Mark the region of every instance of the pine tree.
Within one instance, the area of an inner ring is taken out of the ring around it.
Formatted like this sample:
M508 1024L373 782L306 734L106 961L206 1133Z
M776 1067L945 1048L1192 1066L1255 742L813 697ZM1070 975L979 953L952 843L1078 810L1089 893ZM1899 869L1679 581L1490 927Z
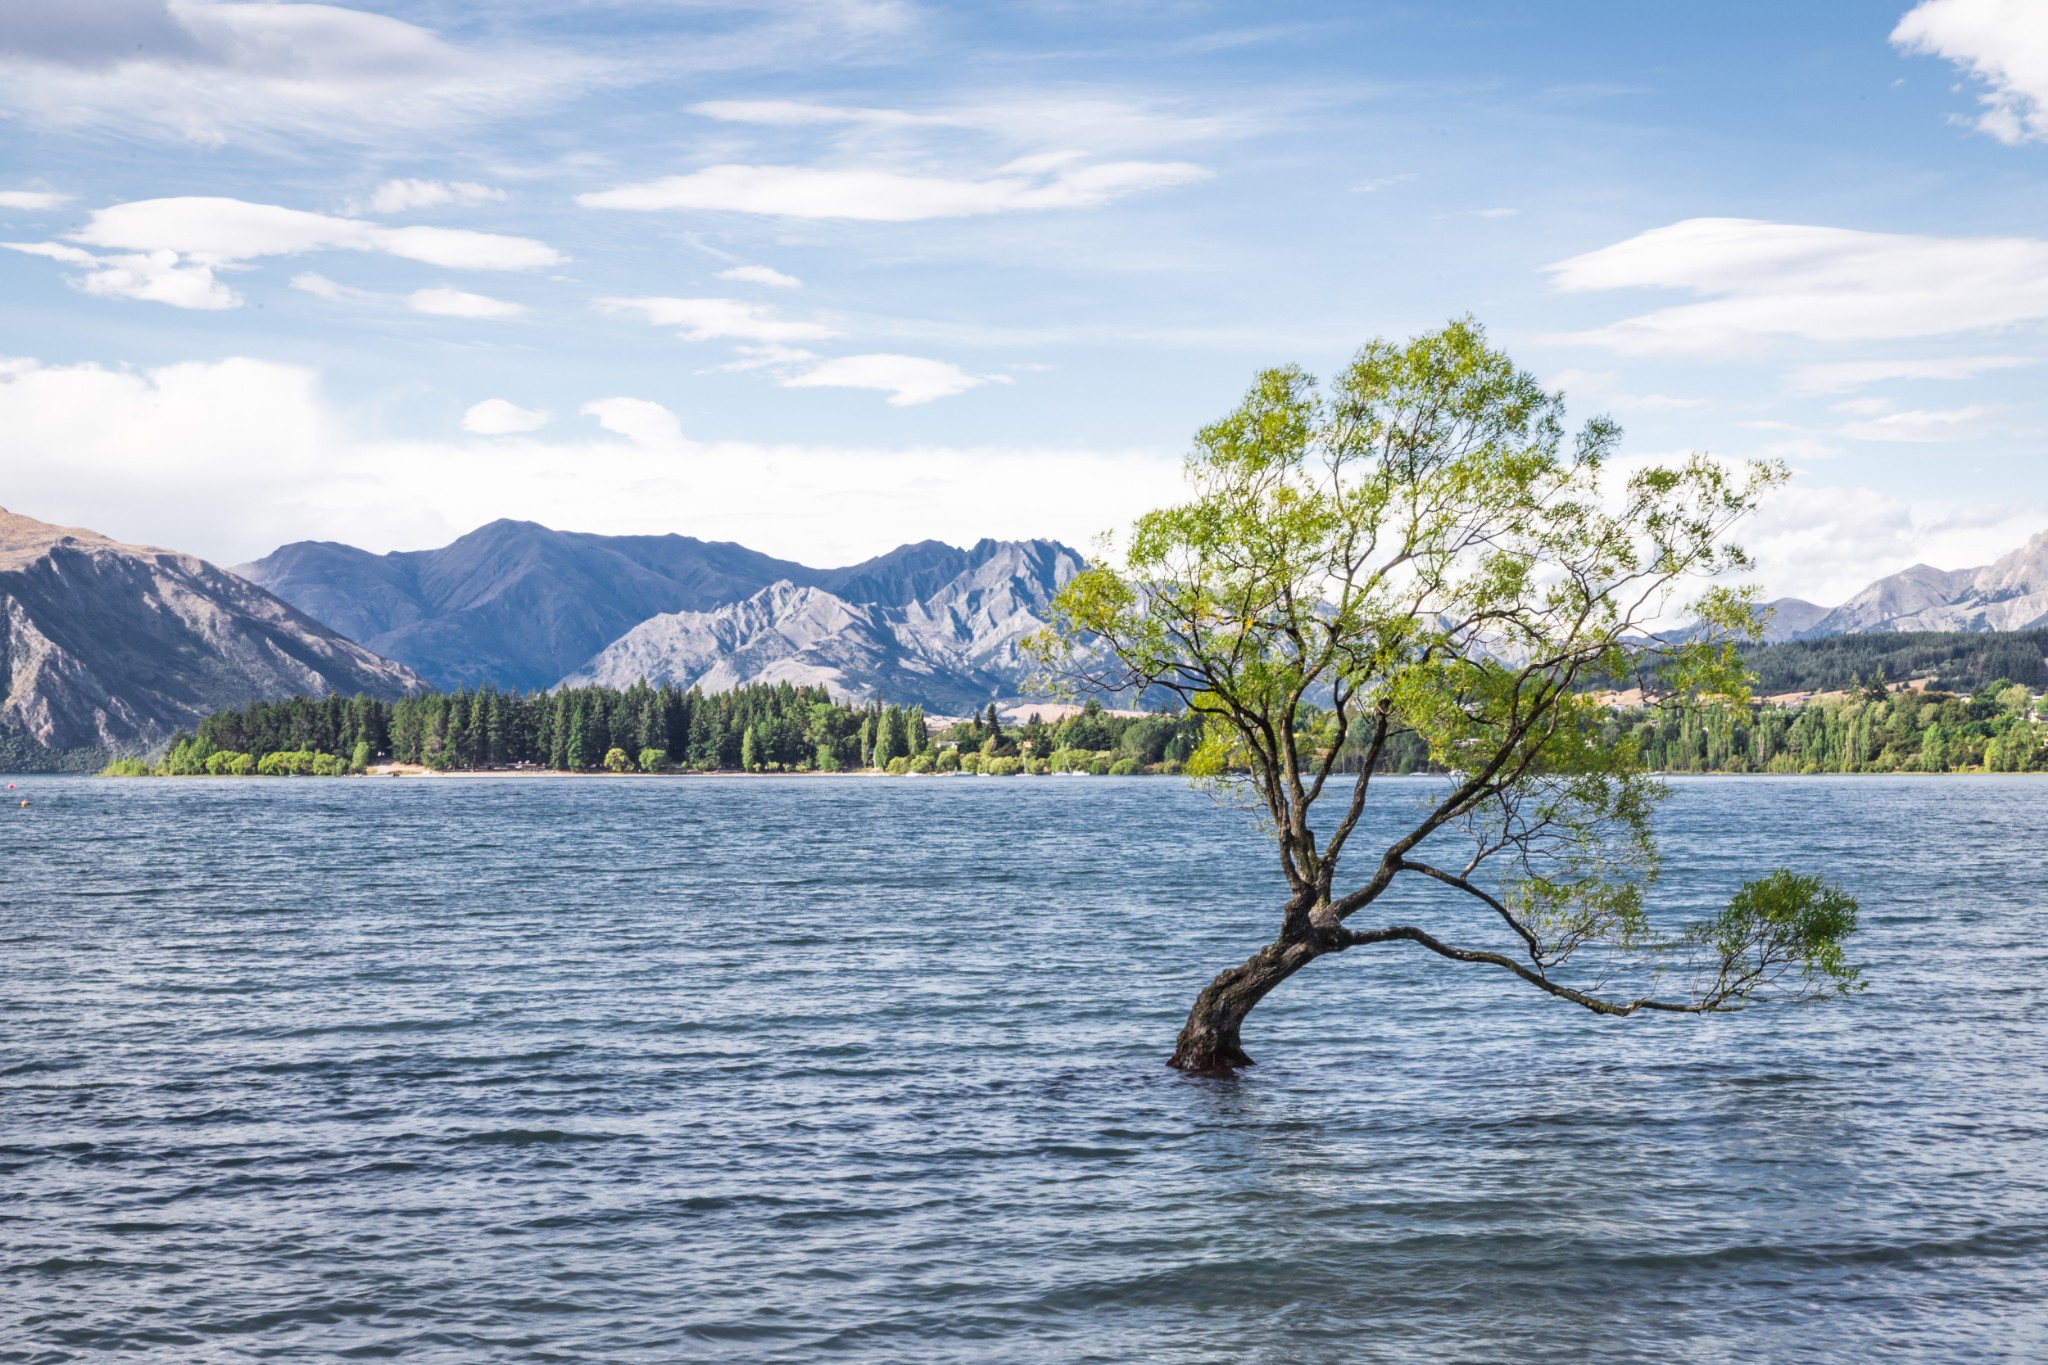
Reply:
M748 727L743 733L741 757L741 767L746 771L757 771L759 767L759 756L760 748L756 736L756 728Z

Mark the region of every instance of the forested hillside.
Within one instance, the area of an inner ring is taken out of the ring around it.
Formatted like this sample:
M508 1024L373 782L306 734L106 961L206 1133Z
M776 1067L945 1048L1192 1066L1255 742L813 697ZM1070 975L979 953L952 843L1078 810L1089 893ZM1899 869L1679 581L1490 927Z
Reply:
M1755 693L1766 696L1798 691L1826 691L1852 688L1875 676L1898 682L1926 676L1939 688L1972 694L1988 682L2002 678L2040 690L2048 687L2048 629L2004 633L1972 632L1866 633L1746 647L1742 655L1756 678Z

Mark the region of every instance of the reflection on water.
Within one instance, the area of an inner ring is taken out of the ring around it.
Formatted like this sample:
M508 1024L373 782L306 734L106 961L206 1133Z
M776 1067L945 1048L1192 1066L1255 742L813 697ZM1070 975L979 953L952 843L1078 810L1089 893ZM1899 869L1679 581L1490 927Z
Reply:
M876 780L113 782L32 778L33 805L0 832L0 1359L655 1359L1126 1360L2037 1359L2048 1355L2048 1045L2040 933L2048 782L1994 779L1709 780L1683 784L1666 817L1669 899L1696 910L1775 862L1828 872L1862 895L1870 992L1835 1008L1606 1022L1398 945L1317 963L1255 1014L1246 1043L1262 1064L1234 1080L1192 1080L1161 1065L1192 991L1270 931L1278 877L1242 818L1167 780Z

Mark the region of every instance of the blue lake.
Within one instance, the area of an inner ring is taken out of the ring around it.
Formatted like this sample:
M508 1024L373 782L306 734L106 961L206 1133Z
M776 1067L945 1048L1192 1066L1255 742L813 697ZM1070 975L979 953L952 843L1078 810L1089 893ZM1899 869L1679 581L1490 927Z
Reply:
M1682 782L1664 815L1667 907L1697 913L1750 873L1784 862L1839 878L1862 899L1868 992L1843 1004L1715 1017L1602 1020L1479 968L1392 945L1319 961L1260 1008L1245 1033L1258 1066L1234 1079L1187 1079L1162 1065L1192 993L1271 934L1280 892L1270 850L1243 816L1170 779L877 779L154 781L24 778L0 815L0 1360L941 1361L2041 1360L2048 1357L2048 782L2037 779L1725 779ZM1420 891L1398 910L1479 937L1485 922Z

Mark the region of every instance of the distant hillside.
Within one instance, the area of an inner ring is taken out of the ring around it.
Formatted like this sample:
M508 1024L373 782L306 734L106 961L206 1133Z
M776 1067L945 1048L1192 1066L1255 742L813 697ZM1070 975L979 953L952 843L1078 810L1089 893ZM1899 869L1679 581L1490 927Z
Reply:
M1017 654L1016 641L1039 628L1049 595L1081 566L1080 556L1053 541L983 542L963 549L932 540L906 546L857 565L818 570L733 545L678 536L614 537L555 531L529 522L499 521L437 550L376 555L323 541L291 544L237 571L387 657L403 661L440 686L552 687L566 678L627 683L640 674L722 688L757 680L819 682L847 695L886 694L941 709L984 701L1021 683L1028 670Z
M262 699L336 692L393 698L421 685L415 674L355 644L261 589L196 557L118 542L88 530L50 525L0 509L0 768L74 767L108 755L143 750L216 710Z
M2048 628L2048 532L2040 533L2022 547L1979 569L1941 570L1921 564L1879 580L1798 634L1803 638L1876 632L2005 632Z
M2003 677L2039 690L2048 687L2048 628L2018 632L1878 632L1750 646L1742 654L1757 679L1754 690L1761 695L1842 689L1879 673L1895 683L1923 676L1950 690L1973 693L1984 684Z
M1019 690L1033 669L1020 653L1021 640L1042 628L1052 595L1083 566L1078 554L1050 542L983 542L970 551L926 551L911 569L899 550L886 571L842 572L837 581L882 601L852 601L822 588L782 581L745 600L710 612L672 613L647 620L605 649L566 681L573 685L627 686L639 678L721 691L755 681L823 685L836 695L904 697L941 713L966 713ZM958 570L940 582L933 566Z

